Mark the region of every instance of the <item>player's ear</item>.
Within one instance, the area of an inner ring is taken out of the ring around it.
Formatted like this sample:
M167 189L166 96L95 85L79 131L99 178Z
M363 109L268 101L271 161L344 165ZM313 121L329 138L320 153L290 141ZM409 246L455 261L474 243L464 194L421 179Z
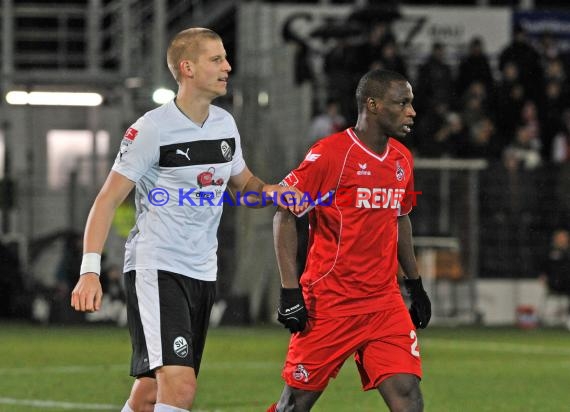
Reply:
M184 76L182 77L187 77L191 78L194 77L194 69L191 61L189 60L183 60L179 62L179 67L180 73Z
M374 98L370 97L368 97L366 101L366 104L369 111L373 113L377 113L379 109L379 105L378 101Z

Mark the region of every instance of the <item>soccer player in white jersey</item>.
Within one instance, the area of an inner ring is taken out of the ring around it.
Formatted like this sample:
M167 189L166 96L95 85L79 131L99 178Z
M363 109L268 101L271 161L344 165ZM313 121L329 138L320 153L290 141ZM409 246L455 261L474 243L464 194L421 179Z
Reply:
M239 133L233 118L228 112L211 104L215 98L226 94L228 77L231 70L221 38L213 31L203 28L191 28L176 34L167 51L168 66L179 86L176 99L143 115L126 132L112 170L94 202L86 224L84 240L84 255L79 279L71 295L71 305L78 311L92 312L100 309L102 293L100 279L100 257L116 209L132 189L136 187L136 223L127 240L124 266L129 326L133 348L130 374L136 378L129 398L123 408L123 412L156 411L162 412L185 411L192 407L211 308L214 301L217 270L217 232L227 188L235 197L250 192L279 199L292 189L283 186L265 184L248 169L242 156ZM295 188L297 202L302 197Z
M289 211L279 208L274 221L274 239L282 286L278 318L292 334L282 376L286 384L280 399L267 412L308 412L346 360L353 354L364 390L378 390L391 411L419 412L424 409L419 384L422 375L420 355L416 328L426 328L431 316L431 303L421 284L412 244L412 231L409 217L414 201L413 157L409 150L399 141L410 132L416 114L412 105L413 95L411 86L401 74L385 70L373 70L362 76L356 91L359 115L355 126L326 137L313 145L303 162L284 179L287 184L299 188L312 199L328 199L309 211L310 230L307 262L299 282L296 269L296 235L295 218ZM400 264L412 302L409 312L398 287L397 275Z

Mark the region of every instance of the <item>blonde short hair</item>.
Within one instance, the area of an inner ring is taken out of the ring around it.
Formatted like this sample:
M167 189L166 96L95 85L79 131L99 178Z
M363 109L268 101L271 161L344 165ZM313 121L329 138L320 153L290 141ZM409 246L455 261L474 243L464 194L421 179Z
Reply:
M189 59L187 60L197 61L200 54L200 45L202 40L207 39L221 41L221 37L215 32L206 28L197 28L199 27L186 29L178 33L172 40L167 51L167 63L170 71L177 82L179 82L180 78L179 64L183 60Z

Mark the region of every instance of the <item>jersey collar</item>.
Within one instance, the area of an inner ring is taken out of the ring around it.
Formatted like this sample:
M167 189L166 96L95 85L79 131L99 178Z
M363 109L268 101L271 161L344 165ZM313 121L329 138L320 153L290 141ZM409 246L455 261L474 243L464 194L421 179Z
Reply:
M390 137L387 142L385 151L380 155L372 151L364 145L351 128L346 129L348 134L355 143L363 150L371 156L377 159L382 162L384 161L389 153L390 147Z
M210 117L210 113L208 113L208 115L203 123L201 124L196 123L181 110L176 101L175 97L172 101L176 111L186 119L192 123L194 125L199 128L204 128L204 126L207 122Z

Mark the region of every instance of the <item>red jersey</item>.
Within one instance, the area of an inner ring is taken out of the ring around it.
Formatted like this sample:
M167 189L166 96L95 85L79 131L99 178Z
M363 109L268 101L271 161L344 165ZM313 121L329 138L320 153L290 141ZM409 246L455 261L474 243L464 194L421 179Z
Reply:
M351 128L320 140L312 147L299 167L290 173L284 180L287 185L296 187L303 192L305 201L323 201L309 212L309 242L306 266L301 278L301 283L307 307L312 317L346 316L373 312L403 304L397 281L398 264L397 259L398 216L411 212L413 196L405 196L413 192L413 159L409 150L395 139L389 138L385 151L381 154L374 153L362 143ZM330 198L325 198L328 193L333 193Z

